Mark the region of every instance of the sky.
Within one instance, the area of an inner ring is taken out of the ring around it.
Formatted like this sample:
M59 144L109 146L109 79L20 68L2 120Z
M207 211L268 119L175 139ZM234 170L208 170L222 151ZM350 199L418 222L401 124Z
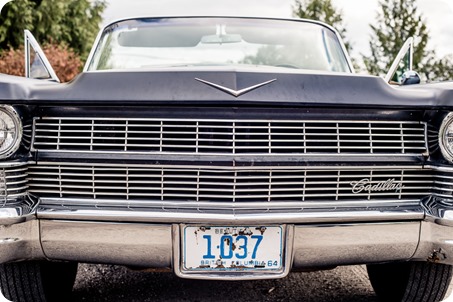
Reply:
M127 1L121 0L107 0L108 6L104 13L104 24L117 19L134 16L173 16L196 15L224 15L245 16L292 17L292 6L295 0L190 0L131 0ZM352 43L353 49L351 55L356 58L362 54L369 55L368 41L371 31L369 25L376 18L378 7L378 0L332 0L335 6L342 11L347 34L348 41ZM436 51L440 58L448 54L453 54L453 0L418 0L419 11L422 15L428 27L430 34L430 42L428 46Z

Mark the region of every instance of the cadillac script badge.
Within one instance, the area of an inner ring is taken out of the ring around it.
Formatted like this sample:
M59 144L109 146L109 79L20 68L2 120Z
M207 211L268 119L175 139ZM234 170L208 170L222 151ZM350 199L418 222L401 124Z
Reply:
M395 178L386 180L387 181L373 182L369 178L365 178L355 182L351 182L350 184L352 187L352 191L355 195L363 192L367 192L369 193L373 192L388 191L392 191L399 192L405 186L401 183L403 182L395 181Z

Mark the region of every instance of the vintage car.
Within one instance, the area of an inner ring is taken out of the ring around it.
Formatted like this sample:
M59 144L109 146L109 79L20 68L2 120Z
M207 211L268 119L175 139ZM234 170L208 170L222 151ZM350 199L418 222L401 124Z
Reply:
M183 278L229 280L283 278L292 270L321 270L343 265L366 265L375 293L384 301L442 301L452 278L453 252L453 83L420 84L416 73L409 66L399 86L389 84L403 57L411 58L412 48L410 39L386 78L356 74L337 31L327 25L316 21L234 17L169 17L125 19L108 25L100 33L82 73L68 84L60 84L31 33L25 31L27 78L0 75L0 195L0 285L2 293L12 301L63 301L71 291L79 262L116 264L133 268L167 270Z

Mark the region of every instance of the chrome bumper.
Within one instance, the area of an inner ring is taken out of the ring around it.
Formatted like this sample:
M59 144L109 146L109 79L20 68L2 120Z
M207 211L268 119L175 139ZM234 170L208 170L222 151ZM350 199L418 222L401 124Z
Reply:
M410 260L429 261L453 265L453 222L452 211L444 211L444 217L427 216L424 220L409 220L397 222L366 222L365 216L363 222L346 223L342 222L288 224L286 270L274 276L266 275L240 275L222 276L199 274L182 274L179 270L179 237L178 232L179 224L170 224L87 221L44 219L37 219L15 224L0 226L0 263L32 259L47 259L97 263L105 263L157 269L174 269L179 276L190 278L243 279L276 278L285 276L291 269L306 269L342 265L348 265Z

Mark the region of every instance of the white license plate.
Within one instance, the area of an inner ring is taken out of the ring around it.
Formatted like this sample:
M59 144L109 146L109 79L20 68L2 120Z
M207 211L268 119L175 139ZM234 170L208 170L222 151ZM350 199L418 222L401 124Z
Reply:
M182 262L183 270L190 271L228 271L255 270L259 271L264 270L281 270L283 266L282 262L283 256L283 227L279 226L253 227L205 227L185 226L183 232L182 245L183 257Z

